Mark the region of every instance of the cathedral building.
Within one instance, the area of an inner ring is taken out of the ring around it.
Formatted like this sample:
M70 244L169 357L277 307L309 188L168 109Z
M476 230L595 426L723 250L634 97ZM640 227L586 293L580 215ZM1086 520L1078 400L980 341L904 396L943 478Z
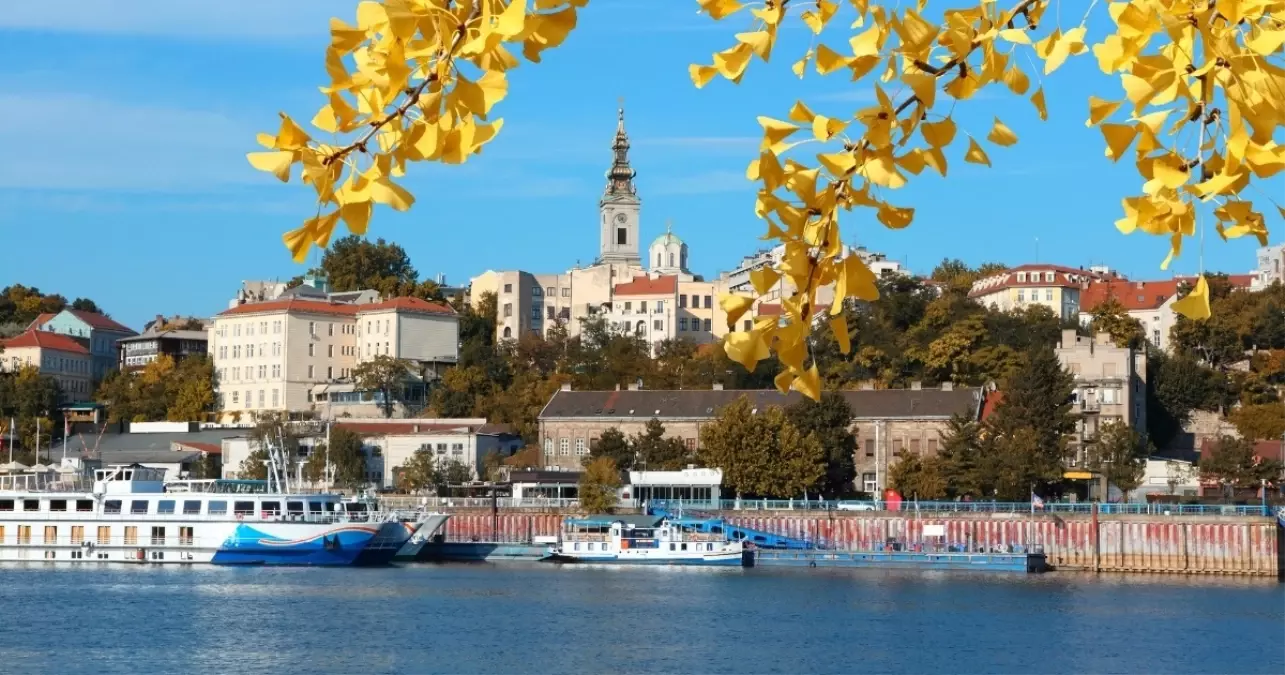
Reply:
M606 174L606 185L599 203L599 251L594 263L559 273L540 274L522 270L488 271L472 279L470 297L476 307L486 293L495 294L497 307L497 340L514 340L527 331L544 335L561 325L573 336L579 332L582 320L601 315L614 330L636 334L654 346L666 339L685 338L701 344L716 341L726 332L725 315L718 309L717 296L725 284L705 281L688 270L689 248L669 227L648 246L645 259L641 254L641 201L634 181L636 174L629 161L629 140L621 107L612 146L612 163Z

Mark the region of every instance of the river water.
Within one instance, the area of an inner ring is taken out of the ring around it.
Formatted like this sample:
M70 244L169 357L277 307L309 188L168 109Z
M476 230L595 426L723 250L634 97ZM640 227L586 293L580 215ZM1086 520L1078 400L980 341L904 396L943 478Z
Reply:
M525 564L483 564L364 569L74 567L33 565L0 567L0 672L13 674L216 673L734 673L1153 673L1285 673L1285 586L1271 581L1153 577L791 569L602 568Z

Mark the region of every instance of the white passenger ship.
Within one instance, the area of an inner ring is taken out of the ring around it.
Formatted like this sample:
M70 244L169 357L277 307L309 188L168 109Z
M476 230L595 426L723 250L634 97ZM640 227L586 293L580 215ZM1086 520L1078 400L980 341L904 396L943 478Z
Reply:
M292 493L288 488L272 490L273 481L164 481L164 471L135 464L113 466L95 471L92 476L70 476L52 472L0 475L0 561L189 563L287 565L353 565L382 564L391 561L417 530L428 525L427 520L371 510L366 502L345 501L341 495Z
M740 541L729 541L721 534L703 533L664 518L655 516L622 516L603 515L565 521L559 541L551 550L551 559L560 562L673 565L752 566L753 552L745 549Z

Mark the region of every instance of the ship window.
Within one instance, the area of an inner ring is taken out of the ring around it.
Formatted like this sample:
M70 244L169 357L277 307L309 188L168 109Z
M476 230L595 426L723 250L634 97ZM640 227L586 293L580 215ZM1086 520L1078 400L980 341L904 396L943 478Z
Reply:
M122 503L120 500L109 500L104 503L104 513L111 514L117 514L121 513Z
M308 509L310 513L321 513L323 510L323 505L321 502L313 501L308 501Z
M304 511L304 505L302 501L287 501L286 503L287 513L302 515Z
M713 549L713 544L711 543L707 543L707 551L712 551Z
M133 500L131 503L131 514L147 514L149 509L149 502L146 500Z
M687 543L682 543L680 549L680 550L685 551L687 550Z
M578 542L574 544L574 550L580 550L580 542L579 544Z
M49 505L49 511L67 511L67 501L62 499L57 500L50 500Z
M39 500L33 499L27 499L23 501L23 511L39 511Z
M201 502L198 500L185 500L182 513L190 515L199 514L201 509Z
M165 544L166 532L165 527L157 527L155 526L151 528L151 544Z
M674 543L670 543L669 545L669 549L670 551L674 551L676 546Z
M253 515L254 511L254 502L250 501L236 501L234 504L234 513L238 516Z
M194 536L194 528L189 526L179 527L180 532L179 535L179 543L189 545L193 544Z
M207 515L223 515L227 513L227 501L210 501L207 510Z
M13 511L15 507L15 501L12 499L0 499L0 511Z
M261 510L264 516L275 516L280 514L280 502L272 501L261 502Z
M130 471L125 471L122 476L124 480L128 481L133 479L133 472L132 470Z
M175 500L162 500L158 502L157 514L171 514L175 513Z
M93 512L93 500L88 500L82 499L80 500L76 500L76 511L81 512Z

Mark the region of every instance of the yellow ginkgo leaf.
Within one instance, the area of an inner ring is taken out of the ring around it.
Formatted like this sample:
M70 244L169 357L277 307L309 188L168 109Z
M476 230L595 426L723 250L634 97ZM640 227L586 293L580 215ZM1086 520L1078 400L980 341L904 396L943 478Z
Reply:
M816 71L822 75L827 75L837 70L851 65L852 59L846 57L831 49L823 44L819 44L816 50Z
M1018 139L1015 133L1010 129L997 117L994 120L993 126L988 135L987 140L1001 146L1010 146L1016 143Z
M780 274L770 266L764 266L750 272L750 277L751 283L757 294L761 296L768 294L776 284L780 278ZM720 306L722 301L720 298Z
M846 317L842 316L835 316L828 322L841 353L845 355L849 353L851 349L850 338L848 330Z
M812 400L819 400L821 395L821 390L819 373L815 363L792 381L791 387Z
M915 209L910 207L896 207L886 204L882 204L879 208L877 214L877 218L882 224L891 229L901 229L907 227L913 220Z
M729 328L735 325L736 321L749 310L753 303L753 298L748 296L730 293L721 293L719 296L719 304L722 311L726 314L727 324Z
M935 148L945 147L951 143L955 136L957 128L952 119L948 117L938 122L931 122L922 124L920 128L924 140L931 146Z
M1210 303L1208 285L1203 273L1198 279L1194 289L1181 299L1174 302L1172 306L1173 311L1189 319L1198 321L1210 318Z
M296 153L285 150L271 151L255 152L247 153L247 158L249 162L255 169L271 173L283 182L288 182L291 168Z
M783 370L775 376L773 381L774 385L779 392L783 394L788 393L791 384L795 378L794 374L788 370Z
M839 133L846 127L846 123L841 120L826 117L822 115L818 115L813 118L812 125L813 134L816 139L823 142L831 139L835 134Z
M1102 124L1100 129L1107 143L1106 156L1117 162L1131 144L1137 135L1138 131L1134 125L1118 124Z
M965 161L970 163L981 164L990 167L991 163L987 155L978 143L970 135L969 140L969 147L965 155Z
M764 130L764 135L761 143L760 150L769 150L797 131L799 127L795 125L763 116L759 116L758 121Z
M1096 96L1089 96L1089 103L1090 112L1089 117L1085 122L1085 126L1090 127L1098 124L1103 120L1110 116L1122 105L1123 101L1109 101L1097 98Z
M697 0L701 11L708 14L715 20L720 20L738 11L743 8L742 4L736 0Z
M998 37L1012 43L1026 45L1030 45L1031 43L1029 36L1026 30L1018 28L999 30Z
M370 183L369 188L371 200L377 203L385 204L398 211L407 211L414 202L414 198L409 191L394 183L386 177L382 177Z
M718 73L718 69L712 66L708 66L696 64L689 65L689 74L694 84L698 88L703 88Z
M753 372L758 362L770 357L770 351L762 334L758 331L735 331L728 333L725 339L724 349L729 358L742 366L748 371Z

